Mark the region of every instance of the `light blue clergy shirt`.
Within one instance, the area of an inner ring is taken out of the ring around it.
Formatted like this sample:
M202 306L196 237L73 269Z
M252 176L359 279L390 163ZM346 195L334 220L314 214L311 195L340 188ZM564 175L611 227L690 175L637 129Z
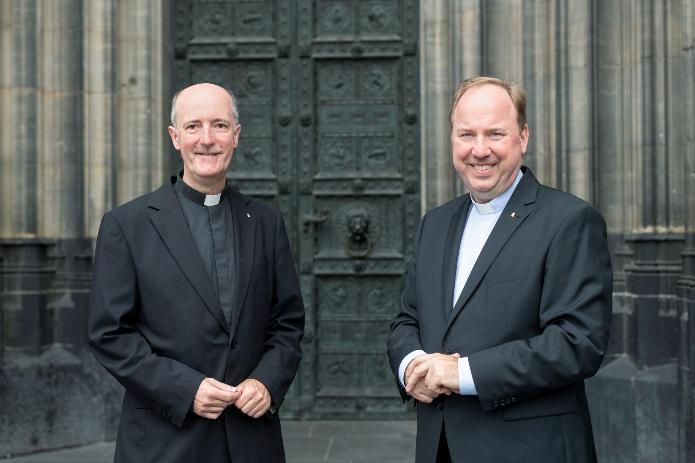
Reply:
M513 184L503 193L487 203L476 203L471 194L471 202L459 249L453 300L451 306L452 310L461 293L479 255L501 214L521 179L523 174L520 169ZM467 356L458 359L459 387L459 395L477 395ZM407 355L399 365L399 380L405 388L404 375L408 365L414 358L427 353L421 350L416 350Z

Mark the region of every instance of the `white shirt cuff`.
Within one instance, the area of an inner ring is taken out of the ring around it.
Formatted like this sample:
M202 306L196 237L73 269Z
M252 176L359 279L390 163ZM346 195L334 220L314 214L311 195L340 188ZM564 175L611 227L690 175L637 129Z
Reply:
M399 366L398 374L398 378L401 385L405 388L405 379L404 377L406 368L412 360L416 357L427 354L422 350L415 350L407 355L401 362Z
M477 395L477 391L474 383L469 364L468 357L463 357L458 359L459 385L459 395Z

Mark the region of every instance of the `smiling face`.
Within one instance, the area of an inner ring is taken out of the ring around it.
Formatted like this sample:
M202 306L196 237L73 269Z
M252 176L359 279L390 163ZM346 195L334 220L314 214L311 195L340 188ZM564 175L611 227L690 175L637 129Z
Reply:
M209 194L217 194L224 188L226 173L231 163L233 152L238 143L240 125L233 119L231 96L222 88L212 84L199 84L184 89L176 99L176 115L175 126L170 126L168 130L175 148L180 151L184 165L183 179L188 185L201 192Z
M520 130L514 105L508 93L497 85L486 84L471 88L462 95L457 104L452 115L452 129L451 138L454 168L477 202L486 203L503 193L513 184L527 148L528 130L527 126Z

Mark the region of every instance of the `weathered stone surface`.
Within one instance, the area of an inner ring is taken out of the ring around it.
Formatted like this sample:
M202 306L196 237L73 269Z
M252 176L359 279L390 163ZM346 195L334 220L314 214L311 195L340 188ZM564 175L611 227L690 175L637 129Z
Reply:
M121 388L96 365L89 358L81 359L59 345L46 350L38 356L24 354L6 355L0 374L0 408L3 412L0 416L0 455L25 453L42 449L66 447L96 442L112 438L115 416L119 411L113 407Z
M679 407L680 401L677 380L677 364L671 363L641 371L634 377L637 456L636 461L642 463L678 461L678 433L679 416L682 411Z
M607 463L634 463L636 454L635 392L632 383L633 379L639 370L636 365L629 357L620 356L604 366L596 376L587 381L586 386L590 409L598 460Z

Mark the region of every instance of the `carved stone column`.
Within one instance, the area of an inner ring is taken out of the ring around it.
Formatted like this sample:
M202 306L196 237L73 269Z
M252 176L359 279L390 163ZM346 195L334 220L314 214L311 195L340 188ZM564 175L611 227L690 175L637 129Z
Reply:
M82 212L83 192L82 184L83 168L81 94L82 80L82 68L73 64L82 61L81 33L82 17L79 13L82 2L78 0L56 0L40 2L41 45L38 57L41 95L40 106L40 162L38 171L40 182L39 221L39 231L42 236L56 238L73 238L83 235L83 216Z
M622 352L635 360L635 369L617 369L617 364L628 361L620 358L602 370L597 379L598 388L593 400L601 400L601 394L619 387L629 399L615 402L611 413L626 424L626 433L634 437L617 447L612 438L597 437L599 457L608 461L627 458L633 461L678 461L677 453L682 405L679 392L678 355L680 340L679 307L676 284L681 270L681 252L683 245L683 180L681 172L684 166L683 133L686 122L681 112L684 91L683 74L678 61L681 54L683 23L681 7L685 2L602 2L599 7L598 58L598 91L595 95L599 123L597 127L599 158L599 204L606 205L609 225L622 224L625 246L613 241L616 272L615 320L610 353ZM620 53L613 53L612 42L619 38ZM611 434L608 428L595 427L598 435ZM616 120L619 136L612 135L611 128ZM621 112L613 117L611 106ZM624 210L621 215L617 210L616 201ZM612 18L622 18L617 26ZM596 406L599 417L604 413ZM611 169L622 175L610 174ZM611 184L624 186L614 189Z
M482 40L481 45L482 65L483 74L507 80L523 83L523 53L524 43L523 0L486 0L480 3L481 34Z
M5 205L0 216L0 237L35 237L37 232L37 175L39 128L37 111L39 70L37 65L40 46L38 42L39 14L37 5L35 1L3 0L0 4L2 27L0 31L0 116L3 122L0 126L0 190Z
M557 128L560 135L558 151L560 165L556 175L556 180L559 187L589 202L593 202L595 195L594 183L596 179L593 160L594 152L592 132L594 113L592 103L592 31L591 0L567 0L559 2L560 24L556 32L560 49L558 67L556 71L561 101L559 107L559 124Z
M84 204L85 234L89 237L96 237L102 215L115 205L115 186L113 181L116 167L115 158L116 134L116 89L115 70L116 0L104 0L96 2L85 2L83 12L84 22L83 37L84 59L84 113L83 128L84 150L87 154L84 158L84 179L85 197Z
M551 52L556 46L556 14L555 2L548 0L542 1L528 2L525 7L524 18L525 29L532 32L525 36L523 80L528 99L527 104L527 119L530 133L529 144L524 162L531 167L540 181L552 185L556 185L557 149L559 133L555 127L558 117L557 92L555 83L556 53Z
M447 1L437 1L435 2L420 2L421 82L421 103L422 119L427 122L421 125L421 154L423 175L421 188L423 212L454 197L455 185L457 178L452 166L451 158L449 116L451 96L457 83L452 82L451 74L449 6Z
M626 128L633 136L624 146L634 154L632 165L636 168L628 180L632 185L633 215L629 223L632 232L628 238L635 253L633 263L626 268L628 291L634 295L633 307L637 321L637 355L645 365L654 365L674 360L676 356L677 329L675 303L675 281L681 269L680 254L683 241L683 226L682 213L674 211L683 205L683 194L673 195L671 188L682 189L683 182L668 164L682 164L683 154L676 143L666 143L677 138L681 126L673 116L680 99L669 90L679 79L674 60L667 57L675 44L671 39L672 27L678 30L680 20L675 17L675 11L649 1L637 6L634 2L624 2L625 17L633 19L626 24L641 41L629 52L626 69L633 77L624 90L629 109Z
M681 416L679 434L679 456L681 462L695 461L695 123L695 80L688 78L682 83L685 97L681 100L684 113L683 122L685 134L683 148L684 160L681 175L684 182L685 244L682 254L682 271L678 284L678 294L680 298L678 317L680 327L679 366L679 379L682 415ZM682 38L680 42L683 51L682 66L682 77L695 75L695 2L684 1L678 15L683 18L684 24Z
M162 30L163 10L162 0L125 0L117 3L118 9L116 74L117 96L117 132L115 172L116 184L116 203L120 204L150 191L163 181L162 162L166 137L166 122L163 79L164 59Z
M619 23L616 27L615 19L623 15L621 0L610 0L596 4L594 31L596 56L594 75L597 83L594 87L593 100L596 109L594 122L595 160L596 169L594 179L597 189L596 202L606 220L613 267L613 325L610 340L609 355L624 353L636 355L632 341L634 333L631 298L626 289L624 266L632 259L632 251L624 240L630 217L630 205L629 186L632 167L632 151L625 148L624 125L629 94L623 90L624 56L629 48L623 41L624 28Z

